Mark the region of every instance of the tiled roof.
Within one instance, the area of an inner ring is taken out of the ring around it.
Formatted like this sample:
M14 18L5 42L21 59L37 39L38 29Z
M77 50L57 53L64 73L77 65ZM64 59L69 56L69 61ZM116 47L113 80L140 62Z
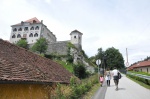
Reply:
M36 23L42 23L35 17L32 18L22 22L26 22L33 23L33 21L36 21ZM17 23L19 24L14 24L17 25L21 25L21 23Z
M46 83L52 82L69 83L70 79L70 78L72 75L72 74L62 67L62 66L55 62L51 60L33 53L25 49L12 44L1 39L0 40L0 81L20 81L41 82L48 82Z
M139 62L129 67L128 66L128 70L132 70L133 68L144 67L150 67L150 61L143 61Z

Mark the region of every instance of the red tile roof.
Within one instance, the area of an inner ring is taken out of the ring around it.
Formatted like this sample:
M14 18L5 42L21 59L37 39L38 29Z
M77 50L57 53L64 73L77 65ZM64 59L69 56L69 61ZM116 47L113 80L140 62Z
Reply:
M150 61L141 61L143 62L139 62L129 67L128 66L128 70L132 70L133 68L146 67L150 67Z
M0 81L21 81L28 82L26 81L35 82L47 82L47 83L52 82L69 83L70 81L70 77L73 75L65 69L60 65L53 61L44 57L42 57L27 50L19 47L3 40L1 38L0 40Z
M33 23L33 21L36 21L36 23L42 23L35 17L32 18L22 22L26 22ZM17 23L19 24L14 24L17 25L21 25L21 23Z

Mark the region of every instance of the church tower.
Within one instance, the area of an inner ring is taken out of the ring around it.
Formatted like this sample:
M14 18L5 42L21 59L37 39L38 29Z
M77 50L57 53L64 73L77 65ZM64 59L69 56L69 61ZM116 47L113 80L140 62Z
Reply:
M82 36L83 34L77 30L75 30L70 33L71 39L71 43L75 45L78 49L82 49Z

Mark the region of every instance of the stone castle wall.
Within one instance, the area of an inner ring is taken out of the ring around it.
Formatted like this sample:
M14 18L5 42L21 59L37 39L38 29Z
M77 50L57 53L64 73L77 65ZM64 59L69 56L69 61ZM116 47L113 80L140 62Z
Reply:
M50 43L48 45L47 53L50 54L55 53L56 54L63 55L67 55L68 47L67 46L68 42L71 42L69 41L58 41L60 42Z

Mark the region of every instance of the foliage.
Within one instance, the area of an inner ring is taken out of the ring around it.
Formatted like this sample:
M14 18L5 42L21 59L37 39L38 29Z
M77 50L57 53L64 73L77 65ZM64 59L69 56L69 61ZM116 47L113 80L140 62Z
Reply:
M22 47L26 49L28 49L28 45L26 40L22 39L20 39L16 44L17 46Z
M55 60L56 62L60 64L67 70L72 73L73 73L73 67L71 63L69 63L59 60Z
M31 50L35 52L39 52L41 55L41 53L45 53L48 47L48 44L45 38L41 38L39 39L38 39L36 43L32 46Z
M105 68L108 68L113 69L113 67L116 67L120 69L121 68L125 68L124 63L123 57L121 53L120 53L118 49L116 49L113 47L106 49L106 51L103 51L102 48L99 48L98 50L98 54L96 56L97 59L101 59L102 61L102 63L101 63L103 67L105 64Z
M67 62L72 63L73 63L73 56L69 55L68 54L67 61Z
M86 70L84 66L83 65L83 64L78 63L78 64L73 66L73 68L75 76L76 76L81 79L85 78L87 75L86 74Z
M130 78L135 81L146 88L150 89L150 80L144 79L145 78L140 78L140 77L128 74L126 76ZM145 87L145 86L146 86L147 87Z
M83 49L81 52L86 59L88 59L88 56L84 51Z
M68 47L69 48L73 48L78 49L70 42L69 41L67 45Z
M62 85L61 85L58 87L57 88L56 95L54 99L80 99L81 96L90 90L93 86L94 85L98 83L97 75L92 75L94 76L90 76L89 78L83 80L79 83L78 84L76 80L77 80L75 77L71 78L70 82L70 86L68 86L69 88L66 87L64 90L64 86Z
M105 52L105 53L107 56L107 61L106 62L109 68L111 68L116 67L120 69L121 68L125 68L124 61L122 54L121 54L117 48L116 50L113 46L112 48L108 48Z

